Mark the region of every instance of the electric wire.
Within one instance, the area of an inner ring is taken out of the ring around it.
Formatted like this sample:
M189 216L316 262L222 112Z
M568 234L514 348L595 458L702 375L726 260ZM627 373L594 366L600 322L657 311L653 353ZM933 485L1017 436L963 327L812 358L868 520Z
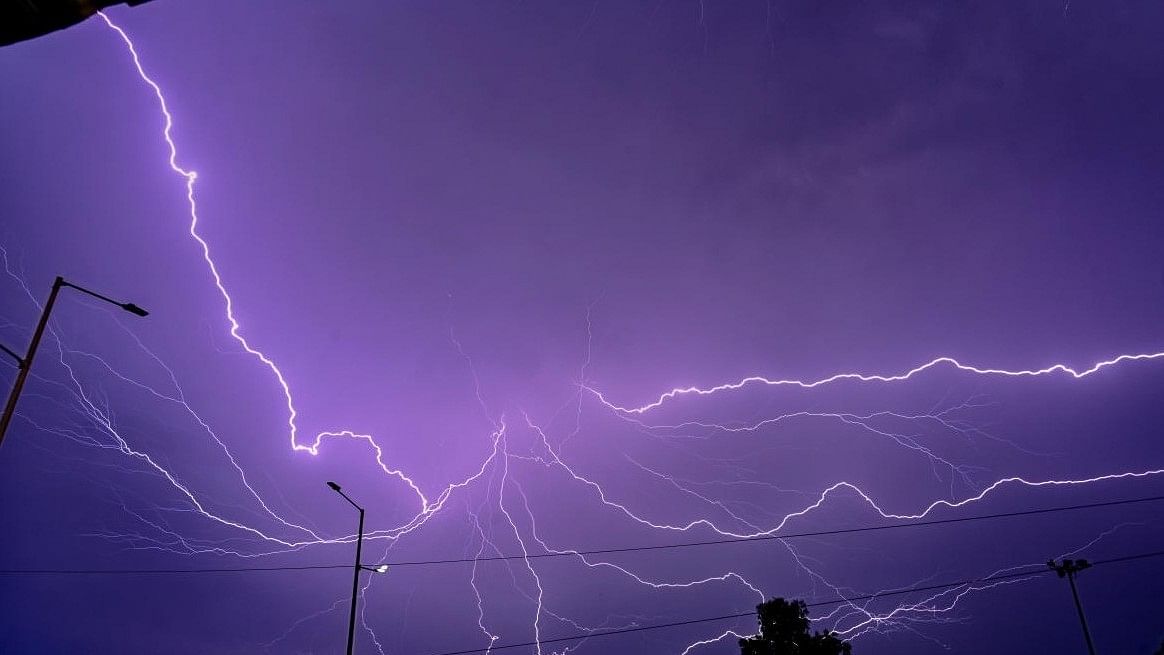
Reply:
M353 564L344 565L321 565L254 567L208 568L138 569L6 569L0 570L0 575L47 575L54 574L69 575L73 574L80 575L119 574L129 575L222 573L296 571L339 569L351 569Z
M976 521L1001 519L1163 501L1164 495L999 513L872 526L865 526L752 537L599 549L558 551L517 555L498 555L486 557L385 562L389 567L410 566L427 566L529 559L617 554L707 546L786 540L790 539L871 532L904 528L934 526ZM86 575L113 574L181 574L291 571L338 569L351 568L352 564L329 565L213 568L135 569L55 569L51 568L33 569L0 569L0 575L34 575L67 574Z
M517 555L497 555L488 557L435 560L387 562L391 566L412 566L433 565L577 556L615 554L705 546L788 540L789 539L860 533L905 528L933 526L976 521L1017 517L1160 501L1164 500L1164 496L1148 497L1009 512L892 524L791 533L780 535L769 535L678 543L585 550L568 550Z
M572 635L511 644L495 644L485 647L433 653L428 655L467 655L516 648L571 641L578 641L595 637L615 636L619 635L756 616L756 610L746 612L678 621L666 623L587 633L577 633ZM887 597L978 584L1028 577L1042 576L1054 572L1048 569L1017 572L947 583L898 590L805 603L806 607L827 606L866 600L874 600ZM1108 564L1140 560L1164 555L1162 550L1092 561L1090 563L1092 567Z

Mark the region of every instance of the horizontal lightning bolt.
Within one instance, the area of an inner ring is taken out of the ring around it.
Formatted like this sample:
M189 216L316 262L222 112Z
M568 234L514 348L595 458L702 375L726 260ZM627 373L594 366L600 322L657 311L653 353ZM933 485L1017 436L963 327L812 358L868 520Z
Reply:
M1066 374L1078 380L1120 363L1164 358L1164 352L1137 354L1123 354L1107 360L1100 361L1085 369L1077 370L1064 364L1056 364L1039 369L1014 369L983 368L962 363L951 357L938 357L899 374L870 374L850 372L837 374L814 380L788 379L775 379L762 376L749 376L734 382L708 387L695 387L674 388L661 394L652 402L639 406L621 406L610 401L598 390L588 386L584 387L598 398L604 405L618 412L629 414L642 414L650 411L673 399L686 395L709 396L723 392L737 390L749 385L792 386L807 389L842 381L877 382L896 382L908 380L921 373L943 365L965 372L981 375L1017 377L1033 377L1059 373Z

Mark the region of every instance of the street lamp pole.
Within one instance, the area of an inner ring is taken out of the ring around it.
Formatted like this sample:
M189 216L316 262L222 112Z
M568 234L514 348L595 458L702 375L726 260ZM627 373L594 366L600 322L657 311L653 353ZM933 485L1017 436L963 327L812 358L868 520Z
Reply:
M19 398L59 292L63 287L69 287L117 306L138 316L147 316L148 312L132 303L122 303L103 295L66 281L62 276L56 276L52 288L30 342L26 353L23 358L6 347L0 346L3 352L15 359L18 366L18 373L0 419L0 445L2 445L5 434L14 414Z
M378 573L385 573L388 569L387 565L380 565L376 567L370 567L362 564L361 556L365 510L344 493L337 483L328 480L327 485L339 494L350 504L359 511L359 523L355 563L353 573L353 584L351 600L346 654L353 655L356 616L360 575L361 570L367 570Z
M1084 559L1077 560L1065 559L1058 565L1053 559L1048 561L1048 567L1056 572L1060 578L1066 577L1069 582L1073 597L1089 653L1095 655L1094 645L1077 591L1075 581L1076 574L1090 567L1090 563Z

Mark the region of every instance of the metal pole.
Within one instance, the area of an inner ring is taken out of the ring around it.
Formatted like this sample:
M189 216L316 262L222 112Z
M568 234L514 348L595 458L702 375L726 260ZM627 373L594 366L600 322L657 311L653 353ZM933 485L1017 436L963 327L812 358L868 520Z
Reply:
M1078 595L1075 582L1075 570L1069 570L1067 575L1079 617L1090 655L1095 655L1095 650L1086 619Z
M54 304L59 291L65 283L63 277L57 276L54 282L49 296L44 306L38 323L31 340L26 355L19 363L19 370L2 415L0 415L0 445L2 445L4 437L15 411L16 406L27 377Z
M353 577L353 585L351 601L349 625L347 645L347 655L353 655L355 625L360 576L362 567L361 560L362 541L364 522L364 509L358 507L359 511L359 523L356 556Z

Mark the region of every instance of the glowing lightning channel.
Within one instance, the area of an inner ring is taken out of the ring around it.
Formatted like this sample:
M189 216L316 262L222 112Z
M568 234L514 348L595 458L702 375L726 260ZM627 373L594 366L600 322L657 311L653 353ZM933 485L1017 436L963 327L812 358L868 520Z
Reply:
M601 503L645 527L662 531L687 532L702 526L722 536L744 539L776 535L795 519L808 515L823 506L828 499L845 490L852 492L883 518L894 520L916 520L925 518L939 508L956 509L979 502L998 489L1006 487L1048 488L1077 486L1108 481L1153 478L1164 474L1164 469L1153 469L1097 475L1089 478L1028 480L1018 475L1002 478L983 488L979 493L954 501L941 499L932 502L916 513L897 513L886 511L869 495L852 482L840 481L827 487L818 494L815 501L798 510L788 513L773 526L767 529L749 532L732 531L721 527L709 518L701 518L678 524L655 522L641 516L624 503L611 499L601 485L578 473L566 463L551 445L543 429L532 422L529 416L525 415L526 426L540 439L542 448L550 459L541 461L547 465L558 467L577 482L591 489Z
M293 451L305 451L317 456L323 439L340 438L366 441L375 452L376 462L384 473L405 483L413 491L421 508L414 517L405 523L392 529L375 531L364 536L369 539L381 539L396 540L423 526L444 507L451 494L471 484L482 475L498 455L499 442L505 433L504 418L490 421L496 429L492 436L492 448L477 471L461 481L450 483L431 500L403 470L390 467L385 461L383 450L371 435L358 433L347 429L319 432L309 446L298 442L297 412L287 380L275 362L263 352L250 344L241 331L241 326L234 312L234 301L226 288L208 243L199 232L199 220L195 189L197 173L182 167L178 162L177 146L172 136L173 118L160 85L145 71L136 47L126 32L102 12L97 12L106 25L115 32L126 46L138 75L152 90L163 118L162 135L169 151L168 164L171 170L185 180L187 202L189 210L188 234L198 243L204 261L225 304L225 314L230 327L230 334L248 354L252 355L271 371L283 392L287 410L287 424ZM341 543L353 540L353 536L330 540L320 539L296 542L279 542L287 548L296 548L316 543ZM255 532L253 528L237 525L241 528Z
M540 576L530 562L528 548L514 519L506 507L504 493L505 487L508 482L509 470L509 460L507 446L507 441L503 436L502 448L505 455L502 459L501 479L498 487L497 506L505 517L511 528L522 553L522 559L537 588L536 609L534 617L533 628L537 655L542 655L541 630L541 621L543 612L544 592Z
M699 647L714 644L730 637L734 637L738 639L742 639L751 636L742 634L730 628L718 636L694 642L687 646L679 655L687 655Z
M210 246L198 231L199 219L195 194L196 172L182 167L177 162L178 155L176 145L172 137L173 118L161 88L145 71L134 43L123 29L112 21L103 11L96 14L121 38L129 52L138 75L153 91L164 119L163 136L169 151L168 163L171 170L185 180L186 194L190 215L188 233L200 246L203 258L225 303L225 311L230 327L230 334L246 352L260 360L275 376L284 394L288 415L287 423L289 428L292 448L297 451L305 451L317 456L320 437L310 446L304 446L297 443L297 411L294 405L289 385L278 366L264 353L250 344L241 332L241 326L234 312L233 300L225 286L217 266L211 255Z
M1039 369L1014 370L991 368L983 368L966 364L947 356L938 357L902 373L889 375L881 374L867 374L852 372L840 373L815 380L785 379L774 379L761 376L749 376L734 382L708 387L695 387L674 388L659 395L655 401L636 407L627 407L610 402L599 390L589 387L584 387L596 396L608 408L624 414L643 414L660 406L672 399L689 394L708 396L721 392L737 390L749 385L760 384L771 386L793 386L807 389L845 380L865 382L895 382L907 380L918 374L941 365L948 365L960 371L983 375L1018 377L1034 377L1057 373L1065 373L1076 379L1084 378L1105 368L1129 361L1152 360L1164 358L1164 352L1136 354L1122 354L1110 359L1097 362L1087 369L1077 370L1064 364L1055 364Z
M915 513L892 513L881 508L870 496L850 482L839 481L816 494L805 494L816 500L767 527L754 526L733 515L748 531L729 531L705 517L683 524L655 523L608 496L602 486L574 471L551 445L544 431L525 416L526 425L540 440L545 456L526 457L510 453L504 417L494 423L492 449L479 468L463 480L449 485L431 501L403 471L389 467L373 437L346 430L319 432L310 444L298 443L297 413L288 381L273 360L246 339L208 242L202 237L195 194L197 173L180 166L173 132L173 119L160 86L146 73L135 46L126 32L101 11L97 14L125 43L139 77L152 89L164 120L162 134L169 151L168 166L184 180L189 213L188 233L198 244L204 261L223 300L231 338L272 372L283 392L292 449L317 455L323 438L366 440L372 447L382 471L408 484L422 505L420 511L403 525L366 534L366 538L395 541L425 525L445 504L452 494L479 480L491 470L500 475L495 502L520 547L523 563L537 590L532 627L538 654L542 653L541 632L544 617L561 618L545 608L542 578L530 561L529 545L509 508L516 506L505 497L507 486L516 491L528 518L527 537L545 552L576 555L587 568L613 568L642 585L655 588L683 588L712 583L737 582L763 599L762 591L734 572L687 582L654 582L613 563L585 558L579 551L552 548L540 535L522 486L510 475L509 460L532 460L562 469L576 482L591 489L602 504L654 530L683 532L703 527L722 535L742 538L777 535L793 520L821 508L829 498L843 492L853 493L885 519L919 519L941 508L956 509L979 501L1006 485L1033 488L1079 485L1107 481L1164 475L1164 469L1101 475L1086 479L1030 480L1015 476L999 479L973 495L955 501L937 500ZM874 417L835 413L796 413L748 426L725 426L690 422L677 425L651 425L632 419L683 395L708 396L753 385L792 386L808 389L838 381L889 382L904 381L932 368L945 367L979 375L1021 377L1066 374L1078 379L1123 362L1164 358L1164 352L1120 355L1078 371L1062 363L1031 371L983 368L962 363L951 357L940 357L898 374L841 373L815 380L781 379L753 376L717 386L675 388L658 395L655 401L636 407L625 407L612 403L600 392L587 384L586 369L590 362L589 308L587 316L587 356L581 370L574 437L581 429L581 392L590 392L611 410L647 429L680 429L696 427L734 432L750 432L779 421L806 416L852 422L929 456L932 462L937 456L906 436L872 428L867 423ZM995 585L951 589L877 616L849 602L836 624L858 618L840 632L852 637L886 626L900 625L900 617L916 614L936 615L951 610L963 596ZM256 529L215 516L201 506L193 493L146 454L133 450L115 430L109 417L82 391L80 399L87 413L108 433L122 452L144 460L184 495L203 514L229 527L245 530L290 550L313 544L350 542L354 536L331 540L316 538L310 541L287 541L273 538ZM498 636L485 627L485 604L477 585L476 557L470 582L477 599L478 625L492 649ZM670 476L634 463L646 472L670 482L681 491L728 510L722 503L689 490ZM684 652L742 635L730 629L717 637L692 643ZM482 541L476 556L481 557L486 541L478 519L472 518ZM489 415L474 372L476 395L488 419ZM799 565L822 582L790 547L786 544ZM897 418L944 420L941 414ZM469 359L451 331L450 336L460 353ZM180 389L176 397L161 395L166 400L182 402ZM953 470L961 470L939 457ZM295 623L284 638L302 622Z

